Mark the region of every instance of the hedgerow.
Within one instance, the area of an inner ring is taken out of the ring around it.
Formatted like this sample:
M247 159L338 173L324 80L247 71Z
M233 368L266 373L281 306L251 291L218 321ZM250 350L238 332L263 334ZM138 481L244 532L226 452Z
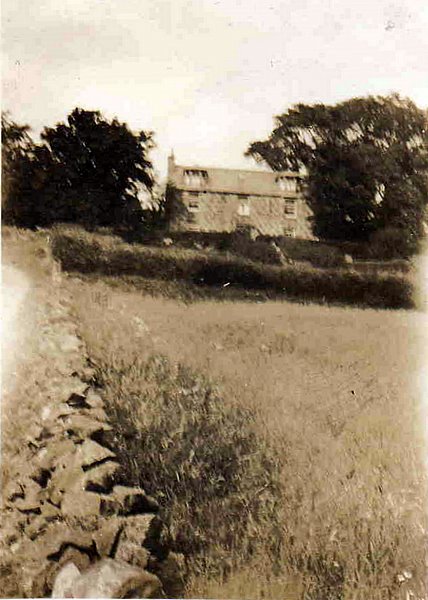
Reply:
M87 273L95 272L107 275L137 275L142 277L169 280L182 280L198 285L218 286L231 285L250 290L268 290L283 297L305 301L339 303L380 308L410 308L414 306L412 280L399 273L360 272L342 269L317 269L303 265L276 266L260 263L229 254L171 247L163 248L125 243L113 236L101 236L78 229L56 228L52 236L52 252L65 270Z

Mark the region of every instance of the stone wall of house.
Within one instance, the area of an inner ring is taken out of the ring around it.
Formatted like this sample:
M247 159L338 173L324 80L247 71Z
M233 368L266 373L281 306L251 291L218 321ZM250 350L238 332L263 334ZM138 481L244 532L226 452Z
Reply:
M310 239L312 235L308 219L310 211L305 201L296 194L287 197L246 195L217 193L209 191L181 191L178 196L171 226L171 231L193 230L207 232L231 232L241 225L248 225L254 227L263 235L279 236L288 235L299 238ZM287 207L290 201L295 203L294 215L287 214Z

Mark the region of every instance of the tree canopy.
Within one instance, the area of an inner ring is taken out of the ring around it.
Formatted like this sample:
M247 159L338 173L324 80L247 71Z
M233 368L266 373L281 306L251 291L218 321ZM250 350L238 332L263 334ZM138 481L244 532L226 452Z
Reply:
M313 233L323 239L365 241L375 232L389 228L398 230L413 244L421 237L423 230L423 216L428 198L428 114L411 101L394 94L386 97L355 98L332 106L298 104L275 119L275 127L267 140L252 142L246 153L277 171L291 169L305 172L305 193L313 214Z
M15 189L21 177L22 160L30 153L32 146L32 141L29 133L30 129L28 125L19 125L12 120L9 114L6 112L1 114L2 142L2 210L4 211L8 204L11 191Z
M139 195L142 188L150 192L154 184L153 169L148 154L153 145L152 132L133 133L126 124L115 119L108 121L97 111L89 111L77 108L69 115L66 123L60 123L52 128L45 128L41 134L41 143L32 147L21 159L22 182L15 187L9 202L15 223L28 226L47 225L58 221L80 223L86 226L129 224L140 220L142 213Z

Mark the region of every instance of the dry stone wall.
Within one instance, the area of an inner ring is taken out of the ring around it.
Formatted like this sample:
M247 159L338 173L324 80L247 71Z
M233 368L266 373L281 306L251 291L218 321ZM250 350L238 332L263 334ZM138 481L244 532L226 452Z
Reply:
M163 541L163 525L157 502L142 489L118 484L121 468L119 457L111 450L114 433L108 421L102 398L94 386L94 372L88 361L83 344L76 333L67 333L60 341L62 364L66 363L68 354L76 365L76 354L80 356L80 366L70 374L65 368L57 394L50 394L33 423L28 423L28 434L20 452L21 466L17 475L9 480L3 490L1 551L14 568L23 595L27 597L99 597L110 598L133 597L147 598L176 597L182 594L184 566L183 557L170 552ZM43 341L55 345L52 333ZM60 322L64 322L66 309L63 304ZM58 356L53 348L52 356Z

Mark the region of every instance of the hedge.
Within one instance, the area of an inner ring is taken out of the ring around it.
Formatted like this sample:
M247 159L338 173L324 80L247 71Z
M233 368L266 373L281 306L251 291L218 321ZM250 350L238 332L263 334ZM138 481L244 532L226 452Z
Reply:
M399 273L367 273L341 269L317 269L301 265L279 266L267 265L229 254L171 247L163 248L134 244L127 244L112 236L101 236L78 229L56 228L51 236L53 256L60 261L64 270L86 273L96 272L107 275L135 275L143 277L167 280L183 280L197 285L220 286L229 284L250 290L266 290L287 298L308 301L338 303L380 308L414 308L413 287L410 279Z

